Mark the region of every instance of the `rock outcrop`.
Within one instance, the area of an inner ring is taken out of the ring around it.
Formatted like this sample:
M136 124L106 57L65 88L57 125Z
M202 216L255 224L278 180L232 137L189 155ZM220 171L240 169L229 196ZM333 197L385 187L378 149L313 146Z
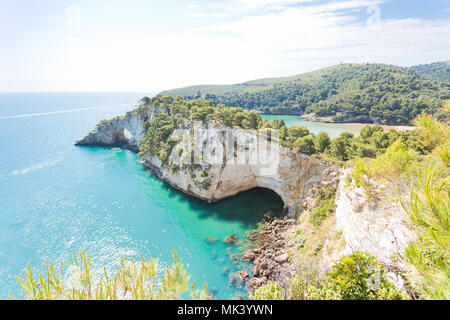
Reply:
M375 256L389 271L388 276L395 285L400 288L404 288L403 278L399 275L402 267L396 260L394 256L402 254L409 243L415 239L415 235L405 222L406 213L398 201L390 201L387 199L380 201L369 200L365 194L362 188L358 188L346 186L346 178L352 169L346 169L340 182L336 197L336 228L342 231L346 244L346 248L338 255L347 255L357 250L367 252Z
M179 141L167 162L163 163L158 157L148 153L143 156L142 163L158 177L177 189L201 199L214 202L257 187L270 189L277 193L284 202L286 211L291 217L301 210L310 189L336 179L340 172L339 166L296 152L284 147L273 139L273 141L255 131L227 127L215 121L205 123L184 121L184 129L173 133L173 139ZM129 112L126 116L113 119L74 143L80 145L123 146L132 149L138 149L145 121L153 121L155 114L162 111L157 108L149 107L137 112ZM185 163L182 158L185 154L194 155L194 163Z
M267 133L227 127L217 121L195 122L183 119L182 130L175 130L171 137L176 142L169 157L163 161L157 156L147 153L142 156L142 163L158 177L175 188L201 199L212 202L236 195L242 192L258 187L270 189L277 193L285 203L286 220L274 220L267 225L261 236L266 237L259 248L245 253L243 259L255 262L254 277L247 283L253 290L270 281L286 282L292 272L289 262L289 243L288 236L293 230L296 222L293 217L307 207L315 190L320 187L331 186L337 188L336 201L336 229L341 230L346 243L345 250L337 255L348 254L356 250L366 251L376 256L385 265L395 265L391 254L402 252L414 236L403 221L405 214L401 206L393 202L375 203L367 200L361 189L347 187L344 177L347 173L338 166L291 150L278 143L276 137L267 140ZM76 142L75 145L119 146L139 151L139 142L143 137L144 125L146 121L152 122L155 116L163 110L156 107L142 107L123 116L101 123L98 128ZM235 279L246 280L248 275L241 274L232 278Z
M360 250L368 252L376 256L383 263L387 265L393 264L393 253L402 253L410 241L414 239L414 234L405 223L406 213L397 201L378 201L368 200L362 188L347 187L344 177L339 184L336 200L336 224L338 229L342 230L346 243L346 247L343 254L348 254L356 250ZM351 171L346 169L345 176Z
M364 115L356 116L330 116L322 117L317 115L313 113L308 113L310 114L304 114L300 116L300 119L308 121L327 123L365 123L372 124L376 123L375 119L369 116Z
M252 242L256 243L257 247L247 251L241 256L245 260L254 263L253 272L253 277L248 283L249 290L254 290L270 282L277 282L286 288L288 287L289 279L295 275L295 268L289 264L289 253L293 248L289 239L295 233L294 226L297 224L295 219L283 218L285 219L271 219L265 222L263 229Z

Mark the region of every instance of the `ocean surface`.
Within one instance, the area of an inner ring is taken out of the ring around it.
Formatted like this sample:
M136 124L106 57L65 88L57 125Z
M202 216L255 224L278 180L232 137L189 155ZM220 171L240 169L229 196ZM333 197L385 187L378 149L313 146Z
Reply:
M135 153L115 148L74 147L73 142L94 128L99 121L123 114L132 109L140 98L149 93L42 93L38 94L0 94L0 299L7 299L9 293L20 299L20 288L15 278L16 274L21 276L29 263L35 273L43 271L43 263L50 260L57 262L70 258L73 250L84 250L91 255L95 268L105 267L110 271L117 267L121 256L139 258L140 254L159 259L162 266L170 261L170 252L175 249L183 260L185 267L200 287L205 280L211 292L219 299L229 299L245 294L245 290L229 284L229 274L252 266L232 260L239 251L239 246L227 245L222 242L223 237L236 233L239 239L244 239L246 231L251 230L267 211L281 213L283 203L276 194L268 190L256 189L214 204L208 204L178 192L156 178L141 165ZM336 137L338 133L324 124L324 130ZM206 237L214 237L219 240L214 243L207 242Z

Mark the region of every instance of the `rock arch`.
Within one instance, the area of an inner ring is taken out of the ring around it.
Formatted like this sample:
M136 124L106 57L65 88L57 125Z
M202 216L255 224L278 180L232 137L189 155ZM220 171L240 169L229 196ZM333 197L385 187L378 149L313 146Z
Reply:
M332 185L337 186L341 169L336 165L290 150L275 142L271 141L270 154L278 155L275 161L271 157L262 162L252 161L256 158L261 159L262 150L266 150L257 133L237 128L230 129L216 122L212 121L205 125L201 123L191 124L191 129L199 129L204 128L213 129L203 143L197 143L203 150L192 150L203 154L210 154L219 147L223 149L218 158L218 163L202 163L191 165L181 165L174 171L171 165L163 164L159 158L149 155L144 155L142 163L158 177L177 189L201 199L212 202L236 195L242 192L255 188L267 188L278 194L285 204L285 210L291 217L305 207L305 202L312 189L322 186ZM138 149L138 141L143 137L144 123L147 119L152 119L153 111L150 107L147 114L129 113L124 117L117 118L108 125L95 130L75 143L77 145L101 145L105 146L118 145L136 150ZM222 141L225 132L231 132L233 138L227 142Z

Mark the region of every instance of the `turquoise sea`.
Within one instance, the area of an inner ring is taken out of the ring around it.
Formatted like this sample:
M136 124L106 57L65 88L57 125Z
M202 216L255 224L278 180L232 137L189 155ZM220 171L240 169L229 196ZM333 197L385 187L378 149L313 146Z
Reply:
M239 239L244 239L246 231L252 229L266 211L281 212L283 203L276 194L267 190L254 189L237 197L214 204L208 204L178 192L154 177L140 165L138 157L132 152L114 148L74 147L73 142L94 128L98 121L120 115L133 108L137 100L148 93L32 93L26 94L0 94L0 299L7 299L9 293L20 299L19 285L15 279L30 263L35 272L43 271L43 263L50 260L57 262L70 258L73 250L86 250L91 256L95 267L105 266L111 271L118 265L120 256L125 255L138 258L140 254L157 258L164 264L170 261L170 251L177 250L193 280L200 286L206 280L210 290L220 299L228 299L240 294L245 295L245 290L229 285L229 274L250 266L232 261L233 255L239 252L238 247L223 244L221 239L236 232ZM209 236L219 240L212 244L204 240Z

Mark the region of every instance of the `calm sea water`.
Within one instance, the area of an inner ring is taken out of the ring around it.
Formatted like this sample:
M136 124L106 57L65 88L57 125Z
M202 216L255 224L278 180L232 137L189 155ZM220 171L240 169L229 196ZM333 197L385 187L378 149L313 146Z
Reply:
M176 248L192 278L200 285L205 281L217 298L226 299L245 292L229 285L229 273L238 271L230 256L239 252L237 247L223 244L221 239L235 232L240 240L260 220L266 210L281 212L282 203L276 194L262 190L253 190L234 198L210 205L176 191L154 177L142 167L136 154L121 149L77 147L73 146L74 141L92 129L99 120L113 117L128 111L143 94L0 94L0 299L7 299L10 292L16 297L20 297L15 275L21 275L27 264L31 264L36 272L43 271L43 263L49 260L60 261L70 257L73 250L84 250L91 254L95 267L106 266L110 271L117 267L121 254L138 258L140 254L159 258L162 264L170 262L170 252ZM212 245L204 240L209 236L220 239Z
M73 250L85 250L90 254L96 267L106 266L109 271L118 266L120 256L125 255L138 258L140 254L157 258L164 264L170 261L170 251L177 250L192 277L200 286L205 280L217 298L227 299L246 292L229 284L229 273L251 266L243 264L234 264L231 258L240 251L236 246L225 245L221 239L236 232L239 239L244 239L246 231L252 229L266 211L281 212L283 203L275 193L265 190L252 190L237 197L214 204L208 204L178 192L154 177L142 167L136 154L115 148L93 148L72 146L74 141L94 128L98 121L123 114L134 106L143 93L85 94L0 94L0 299L7 299L9 293L20 298L19 287L15 279L31 263L35 272L43 271L43 263L50 260L57 262L70 258ZM220 239L212 245L204 240L209 236Z
M287 126L298 125L307 127L312 133L317 134L322 131L327 132L332 139L338 136L343 132L350 132L357 136L358 136L361 130L367 124L349 123L322 123L305 121L300 119L299 116L289 115L262 115L263 118L271 121L275 119L283 119L286 125Z

